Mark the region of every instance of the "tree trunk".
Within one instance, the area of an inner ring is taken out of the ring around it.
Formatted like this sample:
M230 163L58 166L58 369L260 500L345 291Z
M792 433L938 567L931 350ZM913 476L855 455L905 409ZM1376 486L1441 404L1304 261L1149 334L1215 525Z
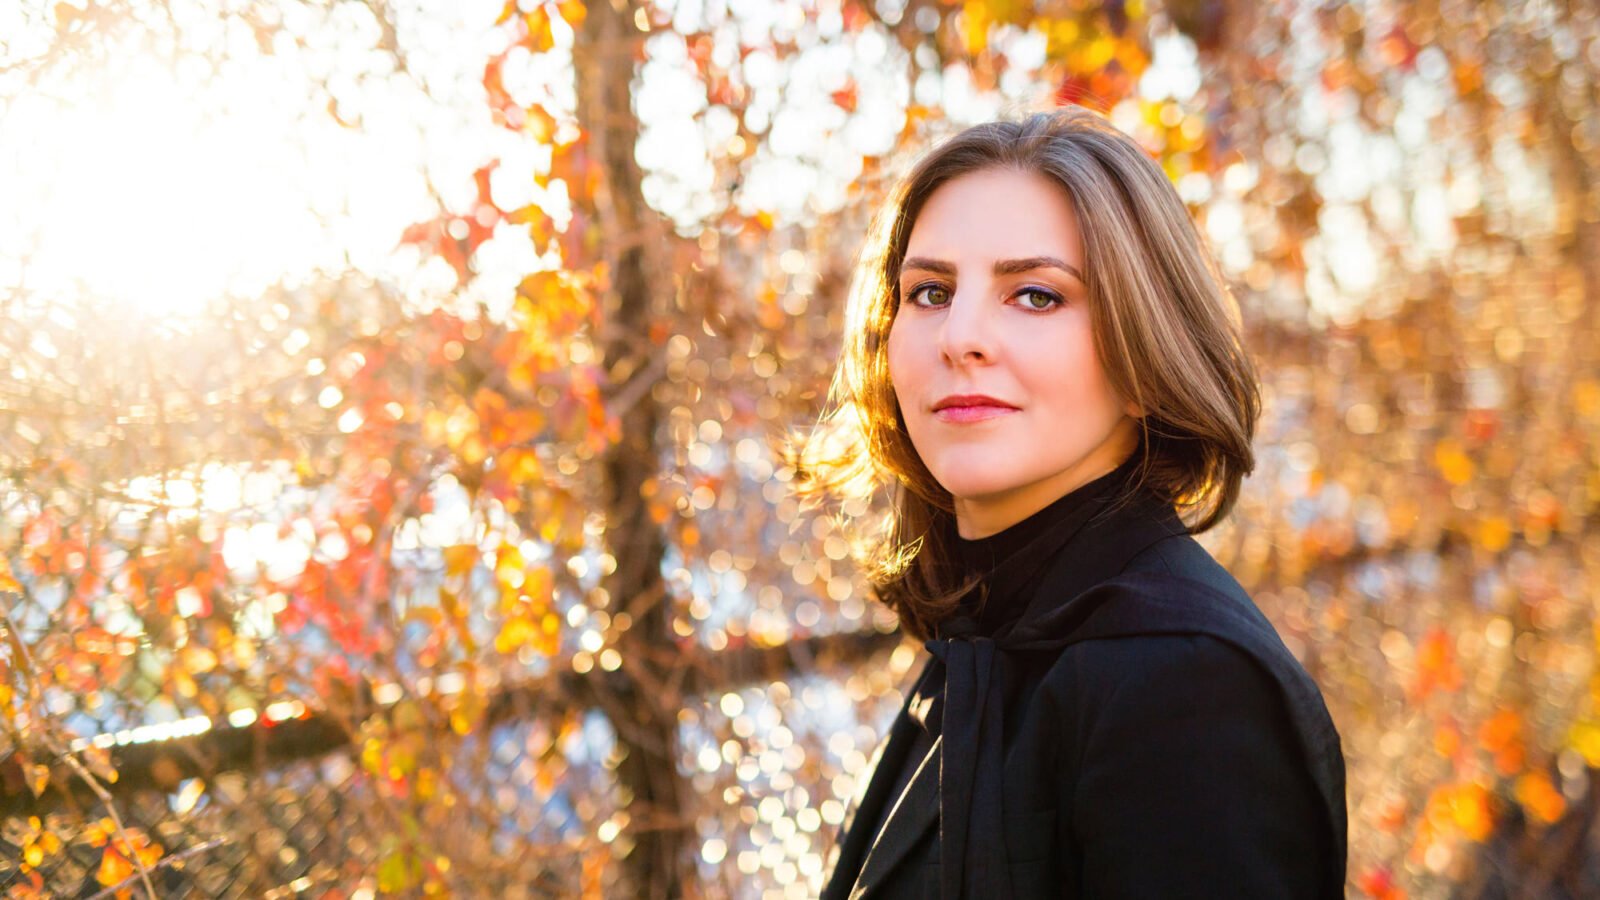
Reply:
M624 667L604 681L602 702L617 733L619 794L629 817L616 845L624 860L618 896L667 898L683 895L689 831L683 820L684 787L677 769L677 704L648 686L664 683L661 647L672 639L661 568L666 536L647 512L640 488L657 475L662 457L658 434L661 410L648 389L621 413L621 439L602 457L605 535L618 565L605 584L609 598L644 598L629 609L634 624L624 634ZM603 173L593 204L611 284L603 302L603 361L613 390L653 369L648 357L663 350L649 339L654 315L647 236L661 231L661 224L643 200L634 152L640 127L630 101L637 45L644 37L634 26L632 5L624 0L591 2L574 50L578 119L588 139L587 156Z

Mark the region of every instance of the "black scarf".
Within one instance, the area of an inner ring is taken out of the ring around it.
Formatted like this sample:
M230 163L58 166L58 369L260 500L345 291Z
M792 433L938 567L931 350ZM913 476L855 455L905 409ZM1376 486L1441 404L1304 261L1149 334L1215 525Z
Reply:
M1112 472L1077 489L1017 525L989 538L953 543L963 564L986 571L982 606L947 620L925 646L946 668L941 715L942 748L939 763L939 839L941 843L941 896L947 900L963 897L1011 898L1001 814L1005 685L1012 682L1018 658L1031 653L1056 653L1076 641L1132 634L1207 634L1230 642L1266 665L1284 691L1343 856L1346 824L1343 763L1319 752L1334 731L1316 687L1287 655L1275 630L1260 612L1198 581L1177 582L1172 576L1118 575L1128 559L1160 538L1188 532L1171 508L1130 481L1137 464L1136 454ZM1070 542L1075 546L1069 556L1060 552Z

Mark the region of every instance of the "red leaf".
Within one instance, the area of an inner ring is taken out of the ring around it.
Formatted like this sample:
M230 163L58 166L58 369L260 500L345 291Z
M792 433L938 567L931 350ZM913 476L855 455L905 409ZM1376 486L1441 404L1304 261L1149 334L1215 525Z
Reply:
M473 177L477 190L480 204L494 206L491 194L490 183L490 175L498 167L499 161L495 160L474 171Z
M831 93L832 101L847 112L854 112L856 108L858 99L858 91L856 83L852 80L843 88Z

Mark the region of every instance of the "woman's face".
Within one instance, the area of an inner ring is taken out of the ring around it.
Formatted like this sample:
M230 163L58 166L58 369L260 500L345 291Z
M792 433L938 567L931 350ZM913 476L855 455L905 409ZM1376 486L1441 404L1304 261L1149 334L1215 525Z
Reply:
M1117 467L1137 446L1136 406L1115 393L1095 352L1085 286L1083 245L1078 220L1062 187L1046 176L996 168L965 174L943 184L931 194L915 220L899 278L900 302L889 333L887 352L891 380L914 449L935 478L953 495L959 533L966 538L984 537L1017 522L1065 494ZM985 395L992 400L961 400L958 395Z

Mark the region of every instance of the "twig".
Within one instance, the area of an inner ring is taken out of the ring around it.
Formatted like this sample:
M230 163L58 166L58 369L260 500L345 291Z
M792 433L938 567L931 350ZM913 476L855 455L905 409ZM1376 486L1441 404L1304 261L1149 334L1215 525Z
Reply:
M229 842L227 836L220 836L208 840L175 854L165 857L156 863L150 870L154 871L166 867L179 865L191 857ZM104 888L89 898L89 900L105 900L121 890L130 886L139 875L131 875L116 884Z
M47 747L67 764L101 801L113 823L118 837L122 842L137 869L137 874L151 900L155 900L156 894L149 876L149 871L128 833L113 799L108 791L67 746L61 745L46 726L40 729L41 737ZM30 652L11 616L9 609L0 610L0 617L3 621L22 664L22 670L30 682L30 702L38 693L35 665ZM41 717L48 723L48 717Z

